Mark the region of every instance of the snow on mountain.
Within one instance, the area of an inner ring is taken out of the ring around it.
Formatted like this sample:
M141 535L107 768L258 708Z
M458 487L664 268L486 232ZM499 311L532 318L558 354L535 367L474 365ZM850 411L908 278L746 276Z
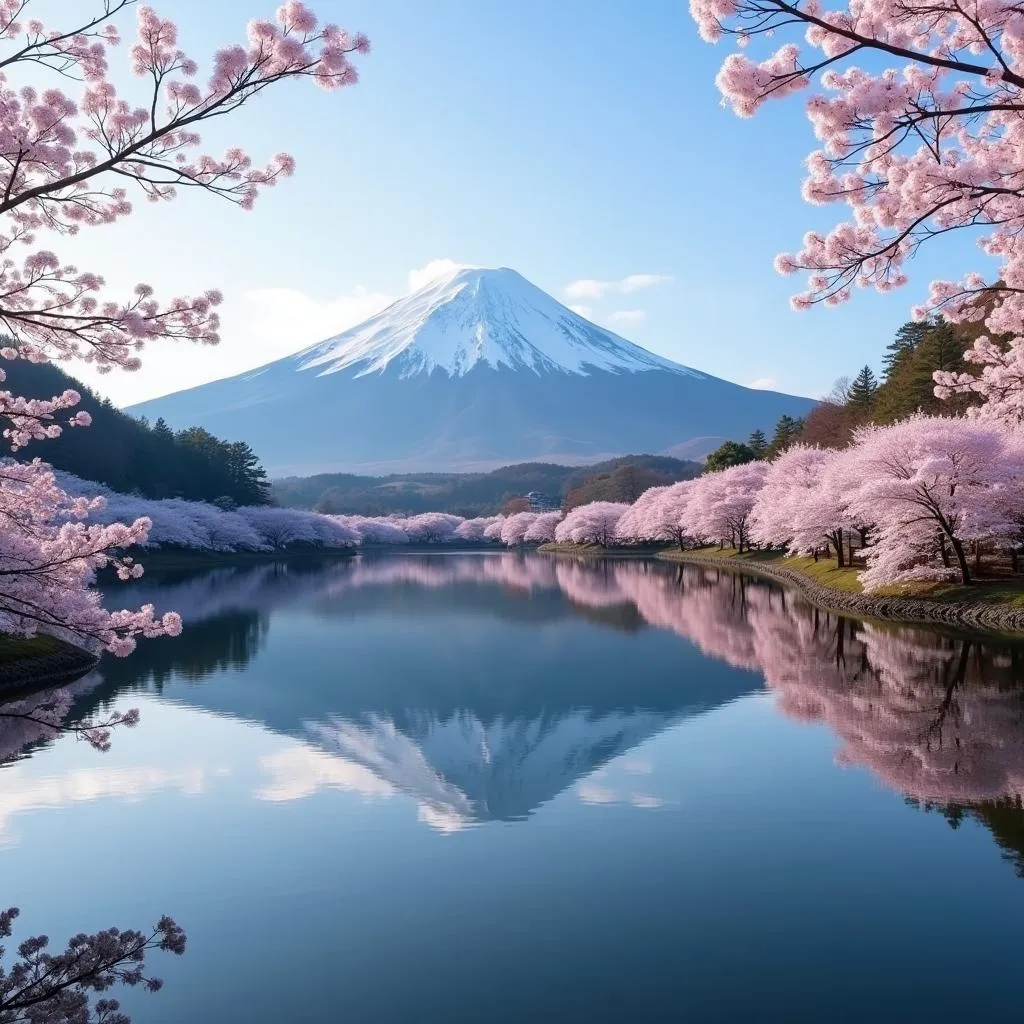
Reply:
M402 377L440 369L457 378L479 364L544 372L588 373L588 368L617 372L661 370L701 377L697 372L653 354L577 315L511 269L460 269L429 284L356 327L309 348L294 357L301 370L315 370L322 375L356 367L356 376L383 371L396 360Z
M580 317L511 270L461 269L432 282L349 331L251 371L137 405L128 410L153 421L162 416L174 430L199 425L222 437L249 442L273 477L343 471L376 474L418 471L479 471L515 462L540 461L579 464L631 453L661 454L679 446L707 451L708 438L746 438L755 428L769 432L781 414L804 416L814 404L808 399L742 387L660 357Z

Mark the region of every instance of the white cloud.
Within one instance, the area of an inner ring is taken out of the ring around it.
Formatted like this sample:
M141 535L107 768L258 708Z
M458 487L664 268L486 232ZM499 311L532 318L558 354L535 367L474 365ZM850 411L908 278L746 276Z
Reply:
M609 804L618 802L619 796L614 790L589 783L579 785L578 792L579 798L584 804L595 805Z
M641 309L614 310L607 318L610 322L620 325L636 325L642 322L646 316L646 312Z
M754 380L750 383L749 387L753 389L774 390L777 386L777 380L772 377L762 377Z
M39 778L33 777L23 765L15 765L5 770L3 790L0 794L0 847L10 844L14 838L11 832L13 819L24 812L48 808L64 807L74 803L89 802L106 798L118 798L125 802L136 802L157 791L171 789L192 797L204 793L205 770L199 766L188 766L173 772L158 768L142 766L117 768L95 767L70 771L65 774Z
M231 316L231 335L247 338L247 347L260 353L261 360L266 361L295 352L303 347L331 337L360 323L379 312L394 301L393 296L357 286L349 292L328 300L322 300L292 289L276 288L248 291L241 296Z
M673 279L670 275L647 274L631 274L619 280L609 281L590 279L580 279L569 283L564 290L565 295L572 299L599 299L608 293L628 294L663 283L670 283Z
M590 279L582 279L571 282L564 290L567 297L574 299L600 299L612 286L613 282L606 282Z
M367 798L387 798L395 792L394 787L363 766L304 746L295 746L261 758L261 766L271 777L269 782L253 794L257 800L273 802L288 802L309 797L321 789L330 789L356 792Z
M567 307L578 315L587 319L592 319L593 311L591 307L584 305L570 305Z
M618 283L620 290L624 293L630 293L660 284L669 283L673 280L671 276L667 275L645 274L635 274L628 276Z
M630 803L635 807L642 809L655 809L663 807L665 803L663 799L649 794L639 793L633 793L630 798Z
M427 263L424 267L410 271L408 275L408 288L410 293L415 292L429 283L463 269L470 269L471 265L457 262L447 258L438 258Z

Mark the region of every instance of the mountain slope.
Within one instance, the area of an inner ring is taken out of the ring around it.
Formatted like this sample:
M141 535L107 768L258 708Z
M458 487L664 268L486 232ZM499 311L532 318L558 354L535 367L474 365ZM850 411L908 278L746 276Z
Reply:
M200 424L215 433L227 429L253 446L272 475L303 475L327 471L482 470L511 462L537 460L582 463L634 451L660 452L700 437L744 436L756 428L768 429L781 414L802 415L814 405L806 399L744 388L661 358L580 317L511 270L463 270L426 286L353 329L259 369L132 407L132 414L164 418L173 426Z

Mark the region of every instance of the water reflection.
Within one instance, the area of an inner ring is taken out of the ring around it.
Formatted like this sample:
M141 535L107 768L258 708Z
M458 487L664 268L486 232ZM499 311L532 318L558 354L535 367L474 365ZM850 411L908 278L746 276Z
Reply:
M607 795L593 773L668 726L750 692L761 678L783 713L798 720L824 723L837 735L841 762L866 767L883 783L922 806L942 808L953 825L966 813L983 819L1011 852L1021 849L1021 802L1024 797L1024 705L1020 649L974 638L861 623L820 611L795 594L763 582L701 568L628 561L582 563L509 553L499 555L387 556L299 570L273 565L139 583L138 599L181 611L189 629L183 639L146 643L130 660L109 662L81 685L83 712L103 705L127 688L162 688L170 679L202 680L217 672L240 672L259 658L272 632L272 616L295 605L323 622L325 636L336 623L386 611L419 624L435 615L481 616L542 625L578 619L626 632L650 629L674 632L707 657L742 672L688 672L682 651L676 679L637 665L597 672L542 661L553 672L482 681L471 665L453 662L450 673L422 674L413 666L372 676L320 660L311 649L301 687L290 677L231 689L199 687L187 700L303 740L268 764L260 799L286 801L328 786L376 797L401 792L416 799L423 820L445 831L486 820L519 820L579 780L588 780L580 798L599 804ZM41 738L0 725L0 755L9 758ZM658 798L641 794L637 806L657 807Z

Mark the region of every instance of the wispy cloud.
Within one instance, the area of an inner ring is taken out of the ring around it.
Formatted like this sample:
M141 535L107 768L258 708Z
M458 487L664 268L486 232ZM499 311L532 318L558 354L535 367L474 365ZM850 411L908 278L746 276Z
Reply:
M643 274L630 275L618 282L620 290L624 293L633 292L661 284L671 283L672 277L668 275Z
M611 322L618 325L636 325L642 322L646 316L646 311L641 309L624 309L611 312L607 319Z
M761 377L754 380L750 383L749 387L754 389L771 390L775 389L777 386L777 380L773 377Z
M670 275L648 274L631 274L618 280L579 279L569 283L563 291L569 299L599 299L610 293L628 294L660 284L669 283L674 279Z
M593 311L590 306L574 304L567 307L578 315L591 320L593 316Z

